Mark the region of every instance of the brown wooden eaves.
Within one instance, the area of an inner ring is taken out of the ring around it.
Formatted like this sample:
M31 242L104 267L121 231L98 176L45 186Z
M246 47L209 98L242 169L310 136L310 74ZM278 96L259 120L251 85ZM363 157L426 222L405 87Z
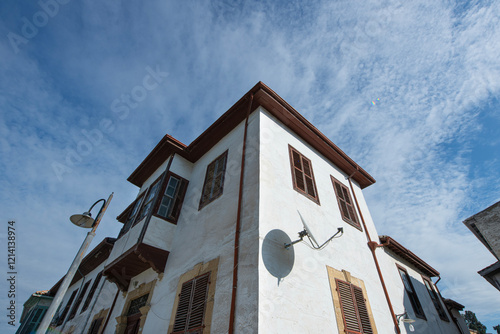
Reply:
M435 277L440 276L440 273L408 249L403 246L389 236L384 235L379 237L380 241L382 245L401 257L406 260L413 265L423 273L429 277Z
M194 163L240 123L245 119L249 101L252 93L254 97L252 105L250 109L253 113L260 105L308 143L348 175L353 175L352 178L363 188L375 183L375 179L357 164L330 140L308 121L282 98L262 82L258 83L187 147L169 135L165 136L127 180L137 186L141 186L146 179L161 165L170 154L177 153Z

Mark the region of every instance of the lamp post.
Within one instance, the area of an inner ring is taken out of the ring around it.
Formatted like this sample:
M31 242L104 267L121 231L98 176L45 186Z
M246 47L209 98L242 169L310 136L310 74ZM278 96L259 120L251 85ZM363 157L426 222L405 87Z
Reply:
M91 228L87 235L71 265L66 275L42 321L36 333L39 334L45 334L69 286L75 274L90 243L95 235L95 231L113 196L113 192L107 200L101 199L95 202L88 211L81 214L76 214L71 216L70 219L72 223L80 227L87 228ZM90 213L94 206L99 202L103 202L98 214L95 219L92 218Z

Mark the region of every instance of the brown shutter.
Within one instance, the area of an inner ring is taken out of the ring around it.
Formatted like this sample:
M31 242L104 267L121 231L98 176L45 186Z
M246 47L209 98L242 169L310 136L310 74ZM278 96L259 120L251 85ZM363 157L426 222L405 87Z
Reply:
M195 285L193 289L192 304L189 320L189 324L188 329L191 329L203 326L203 320L205 309L206 299L208 291L209 274L205 275L200 277L195 281Z
M181 291L179 295L179 300L173 330L175 332L184 331L186 327L188 318L192 288L194 284L194 279L183 284Z
M305 195L319 204L319 200L317 195L311 161L304 156L289 145L290 160L291 164L292 177L294 189Z
M203 322L205 311L206 301L208 293L209 279L209 273L207 273L183 284L179 296L178 306L173 328L173 333L184 333L189 330L191 334L197 332L192 330L203 327L204 323Z
M342 184L332 176L331 177L332 183L334 187L335 192L342 217L345 221L358 228L358 229L362 229L361 228L353 203L350 193L347 187Z
M362 333L367 334L373 334L373 332L368 312L363 294L363 291L359 287L352 285L352 287L354 294L358 311L360 322L362 329Z
M357 311L351 288L351 284L340 280L336 279L340 302L345 328L347 333L360 333L360 329L359 320L357 315Z

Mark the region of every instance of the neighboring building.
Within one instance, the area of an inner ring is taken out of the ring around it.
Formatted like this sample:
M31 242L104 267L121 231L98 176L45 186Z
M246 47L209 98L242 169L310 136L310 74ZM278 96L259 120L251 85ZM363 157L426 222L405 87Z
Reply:
M103 323L110 310L112 303L117 291L116 287L102 277L102 272L105 262L109 256L115 242L116 238L105 238L102 242L97 245L82 261L68 289L52 322L51 327L62 333L89 333L96 334ZM55 295L64 277L50 290L50 295Z
M32 294L27 301L23 304L23 311L20 320L20 325L15 334L29 334L35 331L38 327L45 314L51 303L54 296L49 294L48 289L43 291L38 291Z
M123 227L107 259L87 273L90 279L101 269L107 283L93 299L97 301L93 311L82 315L78 313L79 291L90 284L76 278L64 298L56 329L61 332L108 333L239 333L406 333L412 329L402 318L412 318L414 333L462 333L430 278L439 276L438 272L390 237L378 235L361 190L376 182L373 178L271 89L259 82L193 142L187 146L167 134L127 179L139 188L138 197L117 218ZM298 231L305 242L292 242Z
M463 222L472 232L497 259L497 262L479 271L478 273L497 289L500 290L500 211L500 202L497 202L484 210L468 218Z

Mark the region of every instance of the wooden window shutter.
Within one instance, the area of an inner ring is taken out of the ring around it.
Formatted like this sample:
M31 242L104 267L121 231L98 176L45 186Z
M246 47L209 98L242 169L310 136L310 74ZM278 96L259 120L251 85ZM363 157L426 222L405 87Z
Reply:
M200 202L199 209L203 208L203 207L217 198L222 195L223 191L225 169L226 169L227 156L228 150L218 157L207 166L207 169L201 197Z
M341 213L343 220L360 229L362 229L358 219L352 199L349 192L348 188L341 183L332 176L331 177L332 183L334 188L338 203Z
M210 273L207 273L183 284L179 295L179 299L173 329L173 334L184 333L201 333L204 325L204 317L209 284Z
M344 324L345 332L349 334L373 334L370 318L364 297L362 289L350 283L337 279L336 280L337 286Z
M293 147L289 146L290 159L291 161L292 177L294 189L308 197L319 204L319 200L317 194L313 171L311 161L304 156L296 150Z

